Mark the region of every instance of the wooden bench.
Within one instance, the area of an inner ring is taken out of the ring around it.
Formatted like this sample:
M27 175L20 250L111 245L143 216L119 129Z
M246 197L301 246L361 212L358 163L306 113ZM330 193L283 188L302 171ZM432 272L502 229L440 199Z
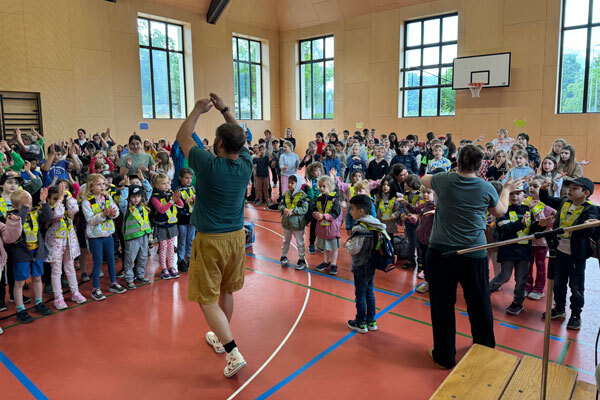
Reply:
M431 399L474 399L483 400L500 398L517 367L519 360L516 356L480 345L474 344L432 396Z
M575 387L574 392L571 398L573 400L596 400L596 388L594 385L581 381L577 381Z
M515 399L524 400L538 400L540 396L541 373L542 367L542 360L535 357L525 356L522 360L512 378L501 398L503 400L511 400ZM577 377L577 371L569 368L552 363L549 363L546 400L567 400L571 398Z

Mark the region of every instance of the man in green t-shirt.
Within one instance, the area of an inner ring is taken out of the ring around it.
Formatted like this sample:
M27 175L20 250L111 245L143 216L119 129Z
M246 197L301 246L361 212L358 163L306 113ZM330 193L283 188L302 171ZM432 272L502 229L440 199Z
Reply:
M177 133L177 140L197 179L195 186L197 195L192 214L191 221L198 231L193 243L188 278L188 298L192 301L199 303L208 324L212 330L206 334L206 341L218 353L227 352L227 363L223 373L230 378L245 366L246 362L237 348L231 332L230 323L233 312L233 293L243 287L245 260L244 204L247 187L252 173L252 160L247 148L245 133L221 98L212 92L209 99L200 99ZM216 156L198 147L192 137L196 123L201 114L208 112L213 106L222 113L226 122L217 128L214 149Z

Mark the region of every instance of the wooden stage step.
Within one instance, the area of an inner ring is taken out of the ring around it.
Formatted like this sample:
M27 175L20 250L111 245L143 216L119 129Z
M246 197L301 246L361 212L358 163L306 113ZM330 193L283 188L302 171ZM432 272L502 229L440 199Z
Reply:
M536 400L540 399L540 386L541 380L542 360L535 357L525 356L514 374L501 398L503 400ZM549 363L546 400L567 400L571 398L577 377L577 371L567 367L558 365L553 363Z
M474 344L435 392L430 399L437 400L473 399L482 400L539 400L540 394L542 360L534 357L526 356L520 361L517 356L483 346ZM548 370L547 396L545 400L595 400L596 386L577 380L577 370L551 363Z
M431 399L491 399L499 399L520 362L517 356L495 350L478 344L474 344L432 396Z
M577 381L574 392L571 398L573 400L596 400L596 386L593 385L586 382L581 381Z

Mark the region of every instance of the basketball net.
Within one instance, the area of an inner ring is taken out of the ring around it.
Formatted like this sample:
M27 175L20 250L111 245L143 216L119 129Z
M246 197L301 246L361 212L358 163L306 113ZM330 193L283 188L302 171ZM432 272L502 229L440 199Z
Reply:
M471 92L473 98L478 97L476 98L480 97L480 92L482 88L484 85L485 84L481 82L477 82L475 83L469 83L468 85Z

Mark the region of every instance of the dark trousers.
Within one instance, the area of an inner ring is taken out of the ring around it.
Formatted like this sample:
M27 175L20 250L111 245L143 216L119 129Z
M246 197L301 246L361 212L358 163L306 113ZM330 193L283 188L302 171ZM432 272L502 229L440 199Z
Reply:
M484 345L491 348L495 347L495 340L493 328L493 317L489 291L489 268L486 257L480 258L472 258L465 256L442 257L442 252L429 247L427 254L427 277L430 289L430 305L434 344L433 356L436 363L448 368L456 366L456 350L455 346L456 332L455 309L457 286L460 283L464 293L474 343Z
M424 272L425 277L425 281L429 282L428 281L427 261L426 253L427 255L428 246L419 242L419 247L420 245L421 252L424 257L423 258L423 264L422 268ZM420 268L417 269L420 270Z
M375 320L375 315L376 311L374 291L374 278L375 268L371 266L364 265L360 266L353 266L352 270L354 278L356 309L357 309L356 318L356 322L370 322Z
M314 245L316 238L316 226L317 222L316 219L315 219L311 217L310 227L309 238L309 245Z
M570 307L573 315L580 316L584 303L584 290L586 259L573 259L570 255L557 251L556 254L554 290L554 298L556 309L565 310L567 291L567 283L571 290Z

